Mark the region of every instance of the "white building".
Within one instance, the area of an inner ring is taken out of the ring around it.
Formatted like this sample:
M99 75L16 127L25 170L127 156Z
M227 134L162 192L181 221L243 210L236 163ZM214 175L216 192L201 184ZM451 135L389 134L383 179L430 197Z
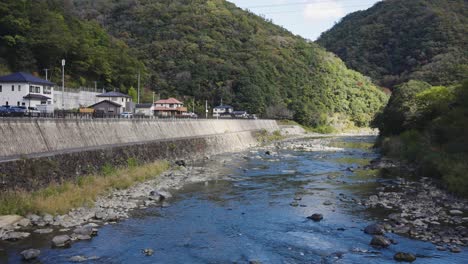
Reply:
M144 103L140 104L136 104L135 107L135 113L136 115L149 116L154 116L155 106L154 104L150 103Z
M53 89L54 83L34 76L33 75L21 72L17 72L12 74L0 77L0 105L36 107L43 111L53 109Z

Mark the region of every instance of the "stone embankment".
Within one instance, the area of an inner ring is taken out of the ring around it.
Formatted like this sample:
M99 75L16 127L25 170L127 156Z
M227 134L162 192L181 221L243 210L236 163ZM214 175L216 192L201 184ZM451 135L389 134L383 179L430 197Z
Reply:
M261 130L272 132L280 129L274 120L182 120L172 121L138 120L2 120L0 124L0 132L3 136L0 140L0 144L5 147L0 148L0 191L15 189L33 190L46 186L51 183L72 179L81 175L97 173L104 166L126 166L128 159L135 159L141 162L150 162L162 159L194 159L223 152L238 151L258 144L254 134Z

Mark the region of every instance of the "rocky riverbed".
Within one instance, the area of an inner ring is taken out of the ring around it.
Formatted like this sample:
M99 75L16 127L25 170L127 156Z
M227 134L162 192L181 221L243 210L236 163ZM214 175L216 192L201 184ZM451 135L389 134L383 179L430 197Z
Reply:
M370 208L378 208L385 209L389 213L382 223L387 231L425 241L429 241L437 245L439 250L450 250L454 252L460 252L459 246L468 246L468 201L465 199L457 198L440 189L433 180L424 177L418 180L409 180L405 178L398 177L391 181L382 183L382 186L378 188L378 193L360 202ZM379 159L372 162L368 168L387 168L400 169L406 172L411 171L410 167L388 160Z
M45 263L56 263L63 260L66 251L66 261L75 262L91 261L100 258L102 263L113 262L102 258L124 254L116 262L140 261L139 263L165 263L177 260L181 263L223 262L228 259L234 261L240 255L249 255L235 262L246 263L259 259L257 263L328 263L337 262L354 263L358 262L387 263L391 260L427 263L458 263L466 255L467 237L467 201L450 196L429 179L413 179L402 177L385 178L377 175L371 177L372 189L363 193L357 189L367 183L356 176L361 172L403 167L391 160L375 159L378 155L367 148L373 143L359 139L322 138L288 140L245 152L218 156L199 161L176 161L172 169L154 180L136 185L130 189L117 191L99 199L92 208L77 208L64 215L29 215L25 218L10 216L6 222L12 223L0 230L0 237L16 248L4 248L25 259L38 258ZM34 248L32 242L20 243L41 236L48 242ZM147 220L134 219L142 212L150 212L152 216ZM84 248L100 248L97 253ZM134 255L143 256L150 259L138 259ZM110 241L114 241L111 248L106 246ZM134 238L131 246L125 244ZM63 253L54 253L57 247ZM436 245L416 241L429 241ZM0 241L0 263L2 246Z

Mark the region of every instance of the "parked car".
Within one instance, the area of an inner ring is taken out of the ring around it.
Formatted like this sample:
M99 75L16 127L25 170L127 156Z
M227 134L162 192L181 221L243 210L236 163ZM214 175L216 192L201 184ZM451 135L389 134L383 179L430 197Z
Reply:
M28 107L26 110L26 115L32 117L38 117L42 114L41 113L38 109L37 107Z
M16 117L21 117L25 116L27 112L27 108L23 106L14 106L9 108L10 114L11 116Z
M131 118L133 117L133 113L129 112L122 112L120 115L120 117L125 118Z
M11 115L10 106L0 106L0 116L6 117Z
M254 120L258 119L256 115L255 114L251 114L247 117L250 119L254 119Z

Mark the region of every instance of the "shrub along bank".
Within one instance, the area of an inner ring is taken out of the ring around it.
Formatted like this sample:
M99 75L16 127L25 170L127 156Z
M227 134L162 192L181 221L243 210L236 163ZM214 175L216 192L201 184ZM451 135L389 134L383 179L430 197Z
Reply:
M396 158L402 159L417 165L419 173L424 176L440 178L443 185L450 191L468 197L468 137L468 80L462 84L448 87L442 86L432 86L427 83L419 81L411 81L396 87L387 107L374 119L374 126L380 129L381 134L379 144L384 154Z
M69 180L62 183L51 184L47 187L36 191L30 192L19 190L6 191L0 194L0 215L16 214L23 215L30 213L39 213L62 214L67 212L73 208L92 205L98 196L106 194L112 190L125 189L137 183L146 181L157 177L163 172L169 168L169 163L165 161L158 161L148 164L140 165L136 159L131 158L127 160L128 166L124 168L117 168L110 165L103 166L101 173L97 174L78 177L76 180Z

